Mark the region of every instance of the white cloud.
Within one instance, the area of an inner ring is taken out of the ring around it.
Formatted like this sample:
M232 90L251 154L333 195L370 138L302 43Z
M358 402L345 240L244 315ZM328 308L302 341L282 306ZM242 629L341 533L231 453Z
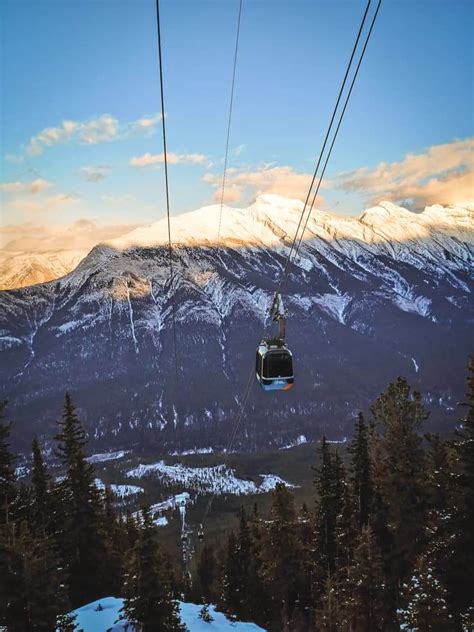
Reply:
M160 114L142 117L138 120L122 124L116 118L109 114L102 114L101 116L82 122L70 120L66 120L55 127L47 127L30 139L27 150L30 155L35 156L42 154L45 148L60 144L71 143L90 145L117 140L121 140L139 135L148 135L154 132L156 124L161 118Z
M68 225L53 223L39 225L33 222L28 222L0 227L0 242L3 246L4 254L15 253L35 253L74 250L89 250L98 243L121 236L136 228L138 224L103 224L95 219L81 218Z
M196 153L188 154L179 154L168 152L167 155L167 160L169 164L182 164L186 163L197 164L202 164L206 163L207 159L205 155ZM142 168L153 165L164 163L164 154L151 154L147 152L141 156L137 157L132 157L129 161L130 165L138 168Z
M408 154L402 161L390 163L381 163L372 169L364 167L351 172L342 173L326 184L332 188L341 189L348 192L359 192L368 204L376 203L384 199L421 207L437 203L447 205L461 203L474 199L474 137L430 147L420 154Z
M307 173L299 173L289 166L262 165L253 169L248 168L242 169L227 169L224 201L228 203L235 202L244 197L254 198L260 194L271 193L302 200L306 199L312 176ZM215 188L213 199L216 203L221 201L222 174L206 173L202 179ZM318 195L317 204L321 204L323 200Z
M41 178L38 178L33 181L29 182L12 182L0 183L0 192L9 193L25 193L36 194L41 192L45 189L51 186L51 183L46 180Z
M105 179L109 174L111 169L110 165L92 165L88 166L81 167L81 174L85 181L95 183Z

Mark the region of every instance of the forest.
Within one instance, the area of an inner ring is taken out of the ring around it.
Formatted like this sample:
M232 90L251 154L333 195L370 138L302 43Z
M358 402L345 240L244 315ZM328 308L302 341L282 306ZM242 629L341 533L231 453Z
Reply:
M352 632L406 630L414 632L467 632L474 629L474 360L470 360L466 401L460 403L459 424L442 435L422 431L429 413L421 397L404 378L397 378L374 402L368 415L358 414L350 446L337 449L323 437L315 447L314 499L297 507L292 491L280 484L273 493L270 511L262 514L256 503L251 513L241 508L232 531L225 533L221 541L205 542L198 548L196 570L191 581L179 573L179 560L171 559L145 505L138 516L119 508L111 491L96 488L94 466L86 461L88 440L69 393L65 397L63 413L56 432L54 457L62 476L53 475L38 439L32 441L32 472L27 484L16 479L15 456L10 447L7 402L1 404L0 441L0 624L10 632L49 631L69 632L76 629L71 609L109 595L124 597L123 618L143 632L185 631L179 617L178 598L203 604L202 619L210 619L207 604L215 604L233 619L254 622L270 632Z

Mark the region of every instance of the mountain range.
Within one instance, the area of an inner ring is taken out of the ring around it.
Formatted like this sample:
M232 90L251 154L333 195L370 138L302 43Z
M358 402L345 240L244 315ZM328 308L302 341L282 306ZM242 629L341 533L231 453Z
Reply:
M92 440L101 448L136 448L166 452L225 447L239 410L268 308L302 213L302 202L264 194L246 209L226 207L210 206L172 218L174 279L170 280L166 219L93 248L72 271L57 280L0 292L1 398L8 398L15 444L22 450L35 434L52 437L65 390L70 390ZM291 267L284 300L288 311L287 341L294 354L296 385L290 393L267 394L254 385L235 441L236 448L252 451L315 439L324 434L337 441L348 435L358 409L366 410L372 400L399 375L405 375L431 408L430 428L451 429L460 415L455 405L463 396L468 354L472 350L474 229L473 207L430 206L418 214L386 201L353 218L313 211L297 258ZM173 304L177 343L175 356L173 328Z

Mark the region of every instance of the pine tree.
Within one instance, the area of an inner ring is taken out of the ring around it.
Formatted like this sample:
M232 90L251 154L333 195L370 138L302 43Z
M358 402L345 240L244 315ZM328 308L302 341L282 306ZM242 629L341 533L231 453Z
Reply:
M125 528L113 505L114 497L110 488L106 487L104 494L104 504L102 518L102 532L105 543L106 553L104 564L104 573L106 580L107 593L111 594L119 594L123 580L124 564L124 543L126 539Z
M15 455L11 452L9 447L10 425L2 423L3 416L3 412L8 402L4 401L0 403L0 526L9 523L10 506L12 501L16 494L15 485L16 478L14 466Z
M315 483L318 495L316 506L314 532L314 551L313 594L317 601L323 590L328 576L332 576L335 570L337 554L337 541L336 526L337 518L342 508L343 470L339 457L332 456L325 438L323 436L319 450L320 458L320 466L316 470Z
M101 499L94 483L94 469L86 460L84 451L87 441L85 433L77 417L70 395L66 392L63 417L60 423L60 431L55 437L58 444L56 453L65 469L66 474L64 478L55 488L55 502L58 513L58 530L56 534L60 547L61 556L65 563L69 578L70 598L73 606L96 599L102 595L106 584L105 572L107 555L103 532L101 528Z
M341 629L349 629L353 632L364 632L369 630L373 632L383 632L387 629L390 618L386 603L387 589L382 554L371 528L369 525L363 527L356 542L353 561L343 570L341 585L339 592L341 613L341 620L346 625Z
M50 632L55 629L55 625L59 617L64 616L69 607L63 573L56 548L50 538L35 538L24 521L19 527L9 551L9 561L6 568L6 579L7 601L5 613L5 622L10 632L23 632L28 629L34 632Z
M205 602L208 603L212 602L214 597L213 586L217 576L217 562L215 557L213 548L209 545L205 545L202 550L197 567L197 573L203 597Z
M77 630L76 620L77 616L69 613L63 614L58 616L56 621L56 625L55 632L76 632Z
M363 526L367 524L373 505L373 491L372 467L369 450L369 441L367 429L362 412L358 414L354 438L349 448L349 451L352 457L351 462L351 480L353 488L353 492L357 503L357 510L359 525Z
M438 579L431 565L425 556L420 556L409 581L403 585L402 606L398 611L399 623L414 632L449 632L452 628L451 618L448 613L447 600L447 592Z
M240 607L241 602L240 593L241 578L240 577L240 567L238 558L237 541L235 534L232 530L228 535L222 582L223 592L223 601L225 605L226 612L229 614L236 614Z
M474 355L470 359L467 382L468 386L467 401L465 402L466 412L462 421L462 428L458 433L454 446L458 461L454 492L455 500L455 511L453 528L457 536L455 541L448 580L449 591L456 610L463 611L474 604Z
M44 462L42 452L38 440L34 438L32 444L33 467L32 472L32 519L31 523L35 534L44 536L51 531L52 507L51 507L50 484L51 480Z
M272 618L270 622L270 629L289 630L293 618L299 602L298 598L303 581L302 554L302 548L297 536L297 521L293 495L283 484L277 484L272 496L272 504L269 524L262 545L261 576L271 600L270 614Z
M323 589L321 596L320 603L316 615L316 623L315 628L317 632L336 632L340 629L339 624L340 619L339 608L339 596L337 590L336 583L332 575L328 575L324 582Z
M204 604L199 613L199 618L205 622L210 623L214 620L209 610L208 604Z
M143 524L140 530L139 537L130 560L124 586L125 596L122 617L132 624L138 626L141 632L183 632L187 629L180 621L177 602L173 598L170 585L170 580L165 571L165 564L156 539L156 528L152 522L149 510L145 508L143 512Z
M418 431L428 414L421 402L421 395L416 392L412 393L407 381L403 378L398 378L396 382L389 385L387 391L378 397L372 408L374 423L382 432L379 444L378 480L376 482L384 503L388 511L388 522L394 543L392 554L393 580L394 585L406 573L414 556L419 550L425 516L425 508L423 482L424 464L424 456Z

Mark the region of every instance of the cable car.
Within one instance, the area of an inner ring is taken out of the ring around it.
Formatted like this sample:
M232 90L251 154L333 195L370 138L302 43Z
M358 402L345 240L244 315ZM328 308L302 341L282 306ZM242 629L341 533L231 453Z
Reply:
M286 330L286 317L280 293L275 295L270 310L270 315L274 322L278 322L279 330L278 335L273 337L262 340L256 351L256 377L261 387L265 391L288 391L292 389L294 385L293 356L284 339Z
M261 388L265 391L275 391L279 390L288 391L292 389L294 385L294 379L292 353L284 342L277 338L262 341L257 349L256 356L256 376Z
M204 540L204 531L203 526L204 525L200 524L197 534L199 540Z

